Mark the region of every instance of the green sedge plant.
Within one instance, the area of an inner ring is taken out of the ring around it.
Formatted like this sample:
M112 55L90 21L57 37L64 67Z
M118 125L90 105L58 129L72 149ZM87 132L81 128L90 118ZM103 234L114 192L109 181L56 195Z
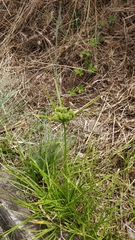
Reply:
M76 118L85 110L97 101L101 97L97 97L76 111L70 108L63 106L60 94L56 104L48 94L46 93L52 106L52 114L48 115L43 114L35 115L38 123L42 122L42 130L44 137L40 144L31 140L36 138L34 137L28 141L23 139L22 144L14 140L13 146L15 146L14 158L19 158L18 165L11 164L7 160L7 156L3 149L1 155L4 162L3 169L15 178L12 182L9 178L9 182L16 186L17 190L23 193L25 197L25 199L16 196L14 200L18 206L20 205L29 209L32 214L26 219L1 235L2 239L3 240L14 231L20 227L26 231L24 224L28 222L35 223L41 228L33 231L34 240L43 239L51 240L61 238L74 240L78 239L83 240L91 239L100 240L105 238L116 239L120 239L117 233L112 236L112 231L117 230L115 224L118 220L114 213L117 207L120 203L121 199L117 200L114 205L110 206L109 201L117 187L115 183L118 178L119 172L99 177L96 176L98 168L96 164L96 159L97 155L94 150L88 149L82 160L79 156L73 155L71 157L68 146L68 125L72 119ZM46 135L51 133L51 128L48 127L48 120L52 123L57 122L63 129L61 139L57 138L53 138L54 134L49 140ZM89 150L91 156L89 161ZM58 94L59 93L59 89L57 85ZM43 122L46 127L44 129ZM35 132L33 128L33 133Z
M118 220L117 219L114 214L116 208L121 203L119 198L115 203L115 205L109 206L109 200L112 196L113 192L115 189L115 182L118 177L118 172L114 174L109 174L100 180L95 178L94 168L96 167L95 163L95 156L93 155L91 159L91 168L89 171L89 164L86 155L82 162L78 159L72 159L70 166L70 179L68 176L68 193L66 192L64 187L57 182L51 175L47 174L33 162L35 165L35 169L38 168L42 177L46 182L46 186L40 183L37 183L21 169L15 169L12 165L8 166L8 173L16 177L16 181L12 181L12 185L14 183L19 191L23 192L27 199L28 194L32 200L28 200L26 201L18 197L14 199L17 204L29 209L31 211L31 215L23 222L17 225L13 228L7 231L2 235L2 239L12 232L20 227L26 231L24 224L28 222L34 223L41 228L38 230L33 231L34 240L45 239L51 240L61 238L74 240L78 239L82 240L86 239L94 240L111 239L113 240L120 239L117 233L116 225L112 223ZM116 231L116 235L111 236L113 231ZM103 191L103 187L107 183L107 187ZM59 177L62 177L61 172L59 172ZM108 199L105 203L106 195ZM112 222L111 226L108 224Z
M54 101L52 107L54 108L54 106L56 107L55 108L52 115L51 116L47 116L42 114L37 115L41 118L46 118L50 120L51 121L57 122L62 124L63 128L63 137L64 147L63 154L64 152L63 158L64 166L63 164L64 170L64 175L65 179L66 191L68 194L68 184L69 178L68 180L69 174L68 162L67 157L67 124L72 120L85 109L87 108L99 99L99 96L95 98L95 99L84 106L79 110L75 112L73 109L69 108L66 107L61 105L61 101L59 102L60 104L60 106L56 106L55 105ZM50 97L49 95L49 99L51 99ZM58 98L59 100L59 97Z

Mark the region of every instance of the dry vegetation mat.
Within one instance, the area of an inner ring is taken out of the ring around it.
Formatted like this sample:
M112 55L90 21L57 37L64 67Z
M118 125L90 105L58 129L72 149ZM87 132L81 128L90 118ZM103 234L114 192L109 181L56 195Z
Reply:
M83 111L78 118L72 120L68 126L68 136L73 135L77 136L74 143L73 152L82 160L85 156L92 166L90 160L94 155L98 156L93 170L95 175L95 179L102 178L109 174L117 174L117 187L110 198L110 206L117 202L116 218L112 227L112 234L105 232L104 237L100 237L102 226L96 231L99 238L87 236L86 237L81 233L76 234L70 238L69 234L59 237L59 239L118 239L116 232L119 232L120 239L131 239L135 238L135 204L134 206L135 194L134 186L135 178L135 5L133 0L117 0L113 1L107 0L79 0L46 1L38 0L2 0L0 3L0 57L1 61L0 74L0 104L1 118L0 133L1 137L0 142L1 150L6 146L5 154L8 154L10 142L12 146L10 149L11 158L15 165L19 163L19 153L16 157L16 144L14 141L14 137L18 139L19 143L25 145L22 136L26 139L29 135L29 142L34 145L33 141L40 141L43 129L43 123L36 117L38 113L51 114L51 101L55 102L57 106L59 101L57 91L64 106L77 111L94 99L99 96L99 99L91 106ZM59 124L51 123L51 128L56 135L62 127ZM100 191L104 191L105 187L113 180L109 178L104 181L103 188L99 187ZM101 199L101 208L108 201ZM12 134L8 136L8 141L5 139L10 131ZM96 222L99 217L95 216L94 221ZM0 161L3 162L1 155ZM117 200L122 199L121 203ZM36 124L35 117L38 122ZM31 126L36 129L34 131Z

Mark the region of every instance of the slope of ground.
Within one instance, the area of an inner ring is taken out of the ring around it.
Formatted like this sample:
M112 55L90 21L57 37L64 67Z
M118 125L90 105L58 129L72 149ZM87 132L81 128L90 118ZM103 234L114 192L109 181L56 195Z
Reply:
M77 151L83 154L90 142L96 144L100 153L99 162L101 176L105 171L110 172L122 171L127 168L127 174L121 175L121 181L129 185L135 180L135 169L134 154L135 142L134 138L135 134L135 53L135 6L133 1L116 0L116 1L105 0L95 1L88 0L72 1L56 1L26 0L22 1L14 0L11 1L5 0L0 2L1 13L0 18L1 23L0 30L1 86L4 85L4 90L12 88L16 91L16 95L10 99L16 103L12 110L17 112L16 119L14 117L10 119L9 128L18 132L28 129L32 120L26 119L20 120L21 111L27 112L31 111L35 114L43 112L43 113L50 112L50 102L46 94L46 90L55 102L57 99L55 85L57 81L59 88L59 92L64 105L77 110L99 95L100 99L88 110L85 110L79 120L75 120L71 123L70 130L76 129L80 137ZM130 221L130 215L128 220L123 218L121 225L122 229L126 221ZM129 195L135 195L132 187ZM124 205L127 212L126 199ZM130 154L131 161L127 162ZM132 220L133 229L135 228ZM3 135L3 128L1 132Z

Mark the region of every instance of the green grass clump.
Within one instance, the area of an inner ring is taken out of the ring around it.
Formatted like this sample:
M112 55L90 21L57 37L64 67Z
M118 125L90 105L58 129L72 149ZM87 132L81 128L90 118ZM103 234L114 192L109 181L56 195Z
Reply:
M32 215L25 221L30 221L42 225L42 229L36 231L34 239L38 239L41 238L51 240L60 237L67 239L105 239L109 236L113 239L118 239L117 230L115 223L117 222L119 217L115 216L114 212L121 202L121 198L116 200L115 204L110 205L110 200L117 189L117 179L119 175L119 172L111 174L105 174L105 176L97 176L98 163L97 162L97 153L91 149L87 149L87 152L82 159L72 151L73 147L73 144L70 137L67 137L67 123L85 109L91 105L95 100L86 105L76 112L70 109L63 107L57 107L52 116L40 115L38 117L47 118L52 121L57 121L62 123L62 134L56 135L53 132L46 121L46 128L43 128L44 132L43 138L40 139L40 143L24 142L20 144L16 142L16 152L19 157L18 164L12 165L6 161L6 157L3 150L4 167L8 173L15 177L14 183L19 190L23 191L26 201L19 198L15 199L16 203L29 209ZM4 236L14 230L16 228L12 228L3 235ZM115 238L110 234L115 231Z
M18 138L6 131L6 141L1 138L1 153L3 161L2 165L4 170L13 176L13 180L9 179L10 183L14 185L20 191L25 195L25 200L16 196L14 200L17 204L29 209L31 214L25 221L35 223L42 227L34 232L34 239L46 239L51 240L60 238L69 239L99 239L120 239L120 234L116 225L119 220L120 216L116 214L123 197L116 198L112 205L111 200L117 191L118 185L119 171L112 173L100 174L98 163L98 156L95 149L90 146L81 159L74 151L73 142L70 134L67 134L67 127L69 122L98 100L99 96L85 105L76 112L63 106L59 95L57 106L51 99L52 107L52 115L48 116L43 114L36 115L36 120L29 131L25 132L23 138L18 142ZM59 133L55 133L52 128L52 122L57 122L62 125L59 129ZM42 133L39 138L35 138L37 131L34 127L40 126L42 125ZM2 239L20 226L20 224L2 234ZM50 125L46 119L51 120ZM9 156L7 159L7 153Z
M43 237L43 239L56 239L60 236L68 236L64 239L102 239L106 236L110 236L111 232L116 229L115 222L119 219L113 214L120 202L119 198L115 204L111 205L109 200L112 196L117 188L115 183L119 173L109 174L103 177L97 177L96 171L97 163L96 155L95 152L89 161L86 154L83 159L73 155L72 158L68 159L67 172L65 172L65 167L61 155L57 155L57 146L54 146L50 152L46 145L47 149L44 153L40 150L45 148L45 144L36 151L31 148L25 155L20 148L20 159L24 165L20 168L16 168L13 166L6 164L7 171L16 178L15 183L19 189L23 192L27 200L15 199L16 203L28 208L31 212L31 216L28 220L43 226L43 229L37 232L34 239L39 239L39 237ZM45 164L40 164L40 160ZM56 154L57 156L57 162L55 159ZM34 150L35 153L31 151ZM50 165L50 160L52 161Z

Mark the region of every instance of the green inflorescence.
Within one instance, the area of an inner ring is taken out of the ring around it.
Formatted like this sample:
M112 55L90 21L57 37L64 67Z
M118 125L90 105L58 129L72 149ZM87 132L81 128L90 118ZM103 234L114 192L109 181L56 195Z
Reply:
M56 107L54 115L52 118L53 121L56 121L61 123L64 124L68 122L74 118L75 114L73 110L71 109L69 109L65 107Z

